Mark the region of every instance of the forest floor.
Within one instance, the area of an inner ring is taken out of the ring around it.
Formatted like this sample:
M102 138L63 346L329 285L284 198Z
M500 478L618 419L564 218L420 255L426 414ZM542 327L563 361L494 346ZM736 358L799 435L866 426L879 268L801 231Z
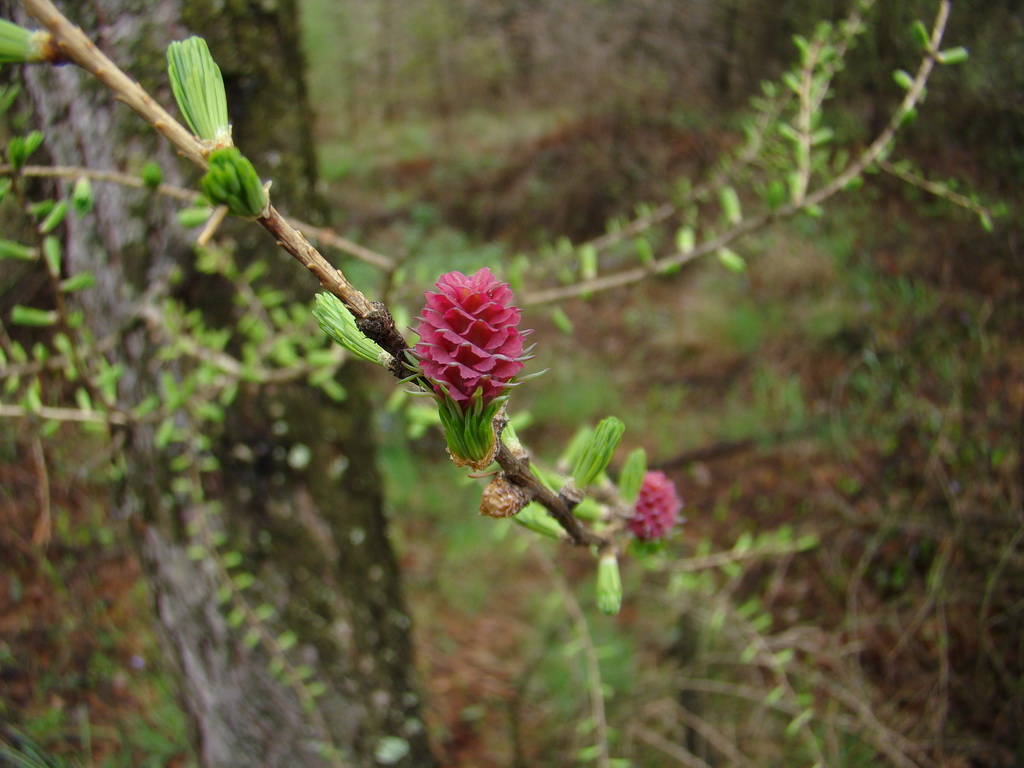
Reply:
M521 434L541 458L554 454L576 426L614 413L627 423L626 445L646 447L651 463L669 472L685 498L687 522L675 541L647 568L627 563L625 607L615 619L592 610L592 563L587 554L551 547L475 513L477 486L431 458L434 437L411 438L382 420L381 442L396 540L416 625L416 641L431 732L445 768L590 764L603 747L643 768L683 764L693 754L709 765L945 766L1010 767L1024 759L1024 561L1020 425L1024 395L1024 267L1013 232L984 235L975 224L883 181L856 201L844 201L824 219L799 221L749 242L750 268L739 276L712 264L562 307L576 330L569 335L542 309L526 311L538 342L536 367L553 369L516 393L534 423ZM122 523L106 519L103 487L82 477L89 449L70 440L42 462L31 434L6 432L0 469L0 715L48 750L88 765L189 765L182 720L160 670L147 601ZM465 264L531 247L545 231L586 238L640 188L597 194L616 178L642 179L651 169L700 170L724 143L697 131L645 125L615 141L607 125L558 123L484 171L407 160L374 170L373 183L391 189L397 202L386 211L370 205L369 176L336 184L348 226L379 247L426 253L423 272L458 244ZM39 495L44 466L50 497ZM506 242L496 253L480 243Z

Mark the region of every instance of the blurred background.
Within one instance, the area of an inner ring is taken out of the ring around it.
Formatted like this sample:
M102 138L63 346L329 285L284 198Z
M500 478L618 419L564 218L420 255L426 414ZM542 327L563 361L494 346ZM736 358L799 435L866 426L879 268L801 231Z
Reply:
M624 563L625 605L617 618L593 610L592 557L542 542L476 514L480 485L446 461L441 436L409 420L385 375L376 381L377 422L390 519L410 607L430 738L444 766L950 766L1017 766L1024 761L1024 524L1021 415L1024 401L1021 204L1024 175L1024 10L998 0L957 2L946 41L971 50L967 63L937 71L918 119L899 140L900 155L1010 208L988 233L975 216L882 173L828 205L823 218L803 217L761 231L741 243L748 268L736 274L712 259L626 288L523 311L538 347L530 370L551 369L516 392L521 435L538 457L552 461L578 427L615 414L628 425L623 448L645 447L651 464L668 472L684 497L687 523L667 549L651 560ZM762 80L778 77L797 57L791 37L846 14L848 4L823 0L632 0L304 0L301 16L322 188L333 229L400 262L391 275L353 262L351 279L416 317L424 290L445 270L544 263L560 246L599 237L613 221L673 198L682 179L700 182L742 141L741 121ZM137 564L103 507L102 493L70 469L85 460L68 444L53 492L60 507L45 571L10 575L0 614L0 663L17 642L37 649L29 673L0 681L3 698L22 713L22 730L66 760L98 766L190 766L183 719L160 666ZM891 72L916 63L910 24L935 12L933 2L878 3L825 109L838 143L855 149L876 136L901 94ZM0 539L23 535L31 506L31 464L6 463ZM23 635L27 611L37 636Z

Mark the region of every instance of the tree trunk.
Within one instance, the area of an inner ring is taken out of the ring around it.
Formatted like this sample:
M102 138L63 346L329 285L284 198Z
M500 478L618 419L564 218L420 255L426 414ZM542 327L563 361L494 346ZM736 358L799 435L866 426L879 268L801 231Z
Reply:
M303 385L254 388L239 395L211 449L221 468L183 491L182 478L199 476L194 467L177 473L170 469L177 448L158 449L151 426L133 425L123 430L125 470L112 502L115 514L130 520L151 590L166 654L180 684L199 759L203 766L432 765L412 677L409 618L400 592L397 567L387 538L368 407L358 379L346 369L344 407L336 407ZM314 160L293 0L274 3L200 0L77 0L62 7L117 62L168 106L164 53L168 41L191 33L204 34L224 72L236 142L264 176L274 178L273 197L282 208L315 218ZM133 309L141 297L179 296L223 319L229 305L213 280L194 272L188 236L175 222L173 205L124 188L96 185L94 212L82 222L69 217L66 259L74 271L92 270L98 285L82 294L83 309L96 337L115 334L122 340L111 357L126 367L118 395L127 409L158 389L159 373L177 368L159 360L149 332ZM147 160L160 161L168 181L195 184L198 172L182 167L172 151L123 106L74 67L28 70L27 88L54 163L137 172ZM271 670L285 643L242 643L246 627L233 628L226 616L240 600L277 609L264 624L272 637L291 630L299 641L285 653L288 665L310 665L309 682L327 686L308 711L314 686L284 682ZM201 525L216 527L228 536L224 549L240 552L257 585L223 603L216 597L225 577L215 558L191 559ZM232 229L239 254L264 254L275 272L275 285L306 301L316 288L305 271L279 254L266 234L253 227ZM312 458L296 470L285 458L298 446ZM188 276L179 286L167 278L177 269ZM195 430L184 415L178 426Z

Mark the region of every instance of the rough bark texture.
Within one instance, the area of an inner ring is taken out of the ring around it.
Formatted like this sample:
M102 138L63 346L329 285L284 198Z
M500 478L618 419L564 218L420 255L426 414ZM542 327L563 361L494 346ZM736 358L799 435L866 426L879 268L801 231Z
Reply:
M409 626L383 516L368 408L358 380L346 372L344 409L333 406L303 386L253 389L240 396L218 441L222 470L204 489L207 500L219 503L218 523L259 580L254 602L264 600L279 609L273 631L293 630L300 640L290 652L296 662L310 664L329 691L317 700L332 741L342 749L345 766L371 766L382 743L391 746L389 765L432 766L411 674ZM321 737L291 689L271 676L265 651L243 645L240 631L230 628L216 598L215 570L211 562L189 560L188 520L210 511L173 493L167 453L156 449L151 428L133 427L123 433L127 472L113 499L117 514L132 520L161 626L162 639L178 675L203 766L314 766L327 763L318 752ZM190 33L204 34L224 71L237 143L263 174L274 178L274 199L284 208L311 216L314 166L293 3L238 0L91 0L61 6L120 65L167 104L171 103L163 72L166 42ZM75 270L92 269L98 286L83 294L83 304L97 336L119 334L123 340L114 356L125 365L120 395L128 407L157 388L156 350L145 327L132 319L132 305L145 293L158 297L175 289L223 318L229 302L199 276L172 290L165 277L178 267L190 274L191 251L168 203L110 185L96 185L95 213L82 222L69 218L66 258ZM30 70L27 85L53 162L136 172L146 160L158 159L170 181L196 182L198 172L183 167L138 119L72 67ZM233 227L239 254L270 254L278 286L306 299L316 288L304 272L274 250L265 233ZM296 444L308 448L313 459L299 472L284 459Z

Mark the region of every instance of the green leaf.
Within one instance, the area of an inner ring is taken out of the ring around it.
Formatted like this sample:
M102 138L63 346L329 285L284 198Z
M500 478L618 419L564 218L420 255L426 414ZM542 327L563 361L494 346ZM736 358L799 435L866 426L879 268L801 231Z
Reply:
M297 643L297 636L292 630L287 630L278 637L277 642L282 651L287 651Z
M189 229L199 227L206 223L212 212L209 208L190 207L179 211L177 215L178 222L184 227Z
M232 549L231 551L225 552L222 557L223 564L225 568L230 569L236 567L242 563L243 557L241 553Z
M622 600L622 584L618 562L615 554L601 556L599 561L597 573L597 585L596 590L598 607L605 615L615 615L620 611Z
M44 310L20 305L16 305L12 308L11 315L11 322L17 325L40 327L47 327L55 325L59 319L58 312L51 310Z
M43 140L43 135L39 130L35 130L24 136L19 136L13 137L8 141L7 154L8 160L15 170L20 170L25 164L29 158L39 147Z
M13 241L0 238L0 259L10 259L31 260L35 259L37 254L36 250L32 248Z
M605 515L605 510L603 506L591 497L585 497L573 508L573 514L580 519L594 522L604 519Z
M597 275L598 254L596 249L593 245L588 243L581 247L579 253L581 276L583 280L593 280Z
M922 48L927 49L930 44L930 35L926 26L922 21L917 20L912 23L910 30L911 36L916 44Z
M48 234L54 230L64 220L69 208L67 201L61 201L54 205L50 212L39 226L39 230L41 234Z
M31 41L32 31L19 26L8 20L0 19L0 64L17 64L30 62L32 49Z
M92 287L95 283L95 279L91 271L82 271L60 282L60 290L65 293L70 293L87 288Z
M564 530L538 503L531 503L511 519L517 524L549 538L560 539L564 537Z
M328 293L320 293L315 296L315 303L313 314L322 330L338 344L359 358L386 367L393 358L358 329L353 315L335 295Z
M236 589L240 591L245 589L255 583L255 575L245 572L237 575L234 579Z
M731 225L738 224L742 219L742 213L739 198L735 189L731 187L725 187L719 191L719 199L723 214L727 222Z
M677 252L682 253L688 253L694 250L696 243L696 236L693 227L682 227L677 230L675 240Z
M900 69L896 69L893 74L893 79L899 86L905 90L909 90L913 85L914 79L907 71Z
M140 175L145 186L150 189L155 189L163 182L163 172L161 166L154 162L150 161L145 164L142 169Z
M595 429L586 445L580 453L573 467L572 476L578 488L583 489L592 484L608 465L618 445L625 430L624 422L613 416L602 420Z
M653 264L655 260L654 252L650 242L644 237L638 237L634 239L634 246L637 254L642 264L649 266Z
M77 179L72 191L72 205L77 215L84 216L91 212L94 200L91 183L88 177L82 176Z
M780 179L773 179L769 184L765 193L765 200L770 210L774 210L781 206L786 200L786 196L787 192L785 183Z
M716 255L720 262L729 270L736 273L743 272L746 268L746 263L742 256L728 248L724 247L716 250Z
M961 63L965 61L969 58L969 52L967 48L960 46L955 48L950 49L940 52L937 56L938 61L942 64L947 65L953 65Z
M161 450L167 447L175 437L176 429L173 419L169 417L163 420L159 425L154 436L154 445Z
M834 131L828 127L822 127L812 133L810 139L812 146L817 146L831 141L834 136Z
M195 134L205 141L225 145L230 143L230 129L223 78L220 69L213 59L205 40L200 37L194 36L182 41L172 42L167 50L168 72L174 96L186 121Z
M261 216L268 203L268 198L258 175L251 162L241 154L237 147L226 147L212 152L209 157L210 167L200 182L203 193L214 205L226 205L232 214L244 218L255 218Z
M59 276L61 271L62 253L62 247L59 239L53 236L46 236L43 242L43 255L50 273L55 277Z
M564 310L560 307L556 307L550 311L549 316L552 322L559 331L566 335L572 335L574 331L574 326L572 321Z
M631 503L637 499L647 468L646 451L642 448L637 448L629 454L620 472L618 484L620 496L624 502Z
M260 631L258 627L250 627L245 633L242 640L243 644L246 648L252 649L259 643L261 635Z

